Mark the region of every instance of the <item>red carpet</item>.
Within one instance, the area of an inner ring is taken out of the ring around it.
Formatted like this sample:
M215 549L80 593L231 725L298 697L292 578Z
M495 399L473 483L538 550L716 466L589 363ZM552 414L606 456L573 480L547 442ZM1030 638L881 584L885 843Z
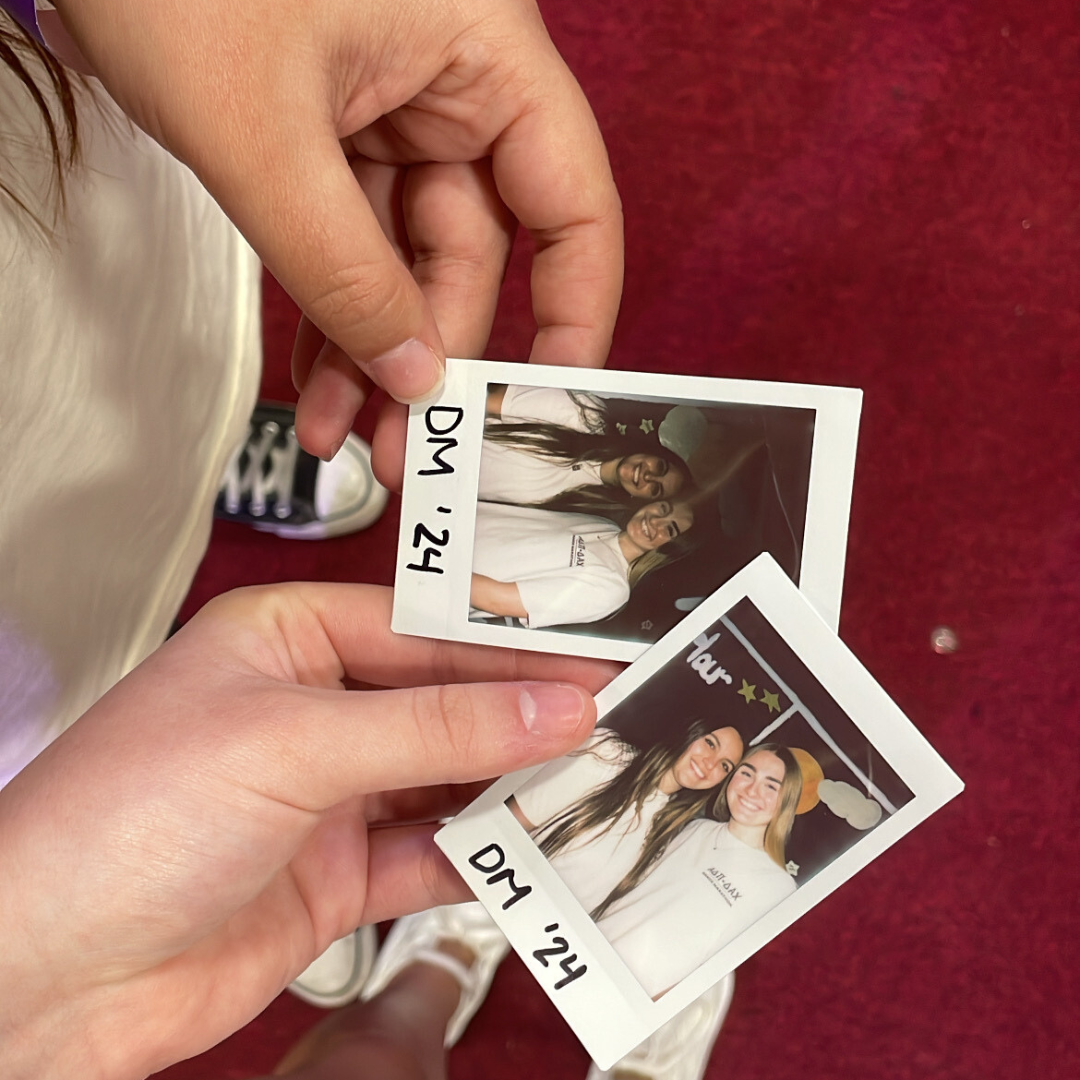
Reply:
M841 634L967 783L967 792L740 969L734 1007L707 1076L752 1080L1076 1077L1080 1070L1074 1015L1080 996L1080 951L1075 943L1080 849L1073 820L1080 808L1080 360L1080 134L1080 13L1072 2L777 0L694 3L684 0L612 5L545 0L550 31L590 95L608 142L627 212L628 280L611 366L854 385L866 390ZM581 1080L587 1058L516 959L501 969L490 999L451 1058L452 1080ZM309 546L219 527L188 606L192 610L216 592L241 583L302 578L390 581L397 520L393 509L375 529L355 537ZM253 1076L265 1071L317 1013L284 995L255 1023L209 1054L161 1074L170 1079ZM523 260L517 257L489 355L512 358L526 354L531 331ZM296 312L272 284L266 297L267 396L288 397L287 355ZM929 641L936 625L953 627L961 644L954 655L935 655Z

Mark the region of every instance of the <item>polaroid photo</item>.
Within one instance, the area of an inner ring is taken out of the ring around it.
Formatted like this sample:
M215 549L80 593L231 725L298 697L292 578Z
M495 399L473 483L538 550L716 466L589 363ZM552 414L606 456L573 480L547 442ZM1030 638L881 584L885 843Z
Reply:
M410 410L393 620L396 632L627 661L637 658L716 588L763 551L771 554L834 630L838 625L861 394L853 389L451 359L440 398Z
M589 741L576 752L545 766L503 777L435 837L601 1068L608 1067L962 790L962 783L818 615L767 553L727 582L598 695L599 721Z

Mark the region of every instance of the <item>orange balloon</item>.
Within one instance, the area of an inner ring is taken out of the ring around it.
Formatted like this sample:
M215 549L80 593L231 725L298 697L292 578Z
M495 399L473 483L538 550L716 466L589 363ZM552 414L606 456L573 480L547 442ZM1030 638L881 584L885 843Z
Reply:
M799 748L789 748L799 766L802 777L802 791L800 799L795 811L797 815L805 813L817 805L820 800L818 792L818 785L824 778L823 771L814 757L806 751Z

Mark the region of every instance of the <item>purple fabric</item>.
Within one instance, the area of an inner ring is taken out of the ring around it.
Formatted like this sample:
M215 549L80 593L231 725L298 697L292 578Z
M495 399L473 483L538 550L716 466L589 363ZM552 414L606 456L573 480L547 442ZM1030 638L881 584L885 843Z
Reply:
M34 0L0 0L0 6L42 45L46 44L38 27L36 8Z

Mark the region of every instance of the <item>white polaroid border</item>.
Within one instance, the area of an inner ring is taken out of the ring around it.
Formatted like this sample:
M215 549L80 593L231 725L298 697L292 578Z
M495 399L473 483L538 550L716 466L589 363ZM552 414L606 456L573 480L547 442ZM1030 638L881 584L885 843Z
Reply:
M799 587L832 629L838 628L857 437L862 393L850 388L452 359L447 364L445 385L437 400L410 408L392 626L399 633L625 661L635 660L649 647L648 643L598 633L564 632L471 622L468 617L479 465L488 383L560 388L626 398L659 399L706 407L727 404L782 406L815 410L815 418Z
M612 1064L961 791L964 785L840 640L831 632L769 555L764 553L720 588L596 697L601 725L604 716L681 653L743 598L750 600L914 796L659 999L652 1001L504 803L540 766L502 778L436 835L436 840L481 901L601 1068ZM567 981L582 966L587 971Z

